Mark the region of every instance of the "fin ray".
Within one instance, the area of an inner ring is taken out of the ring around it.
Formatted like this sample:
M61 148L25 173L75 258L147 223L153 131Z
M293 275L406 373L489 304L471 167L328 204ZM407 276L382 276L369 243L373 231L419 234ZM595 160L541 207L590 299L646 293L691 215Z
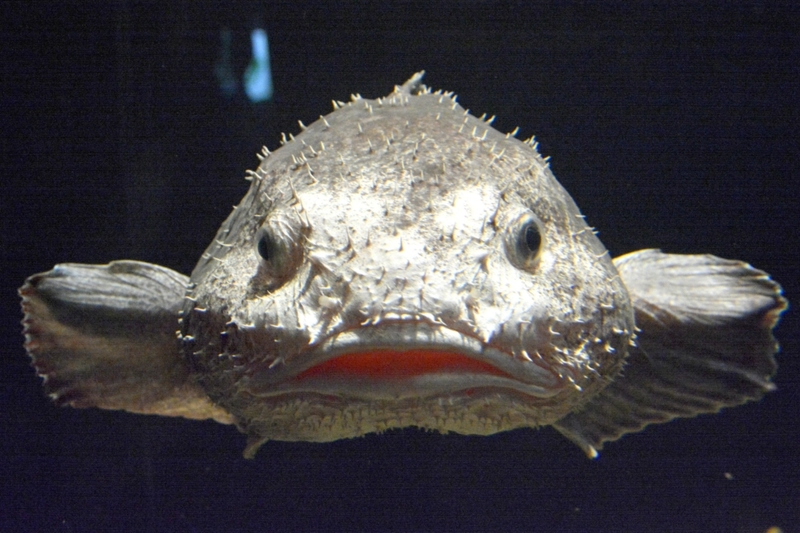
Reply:
M787 306L779 285L771 280L767 274L742 262L722 259L714 256L665 254L657 250L641 250L614 260L634 304L637 327L641 330L637 337L638 347L633 349L620 376L579 410L564 417L554 426L593 458L606 442L615 440L627 433L639 431L649 424L666 422L678 417L689 417L758 399L775 388L770 379L778 368L773 355L779 350L772 331Z
M21 289L25 345L38 375L43 377L45 389L56 404L80 408L93 407L198 419L212 418L223 423L231 423L230 415L212 403L202 389L192 381L177 340L178 316L188 282L188 277L160 266L134 261L119 261L104 265L60 264L50 271L29 277Z

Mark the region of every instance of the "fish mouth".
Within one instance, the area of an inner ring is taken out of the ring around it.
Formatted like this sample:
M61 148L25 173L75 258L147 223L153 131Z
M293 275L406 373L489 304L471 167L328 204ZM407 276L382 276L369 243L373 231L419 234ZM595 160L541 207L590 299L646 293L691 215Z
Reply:
M413 399L444 397L451 399L460 396L472 398L503 393L544 400L560 394L565 389L565 379L541 361L521 358L477 338L444 326L418 321L384 321L379 324L347 330L334 334L282 364L250 374L250 390L258 395L271 397L315 394L331 398L349 398L371 401L403 401Z

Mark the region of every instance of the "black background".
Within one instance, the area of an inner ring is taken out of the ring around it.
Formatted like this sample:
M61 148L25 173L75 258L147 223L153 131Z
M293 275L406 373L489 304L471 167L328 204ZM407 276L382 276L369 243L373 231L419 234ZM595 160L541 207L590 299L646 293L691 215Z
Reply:
M275 150L281 131L297 132L297 118L309 123L331 110L330 100L382 96L423 68L428 86L454 91L473 114L497 114L495 127L503 132L521 126L520 139L535 134L554 171L614 256L648 246L679 253L708 253L750 261L783 284L789 301L798 302L798 116L800 17L791 2L669 3L424 2L235 2L5 2L0 10L1 45L0 291L0 528L4 531L586 531L703 531L762 532L772 525L800 532L800 377L798 319L791 309L776 332L782 344L776 393L755 404L655 427L607 446L595 462L548 427L477 438L405 430L329 444L267 443L252 462L240 458L245 438L229 426L103 411L54 408L43 394L22 347L17 290L26 276L61 262L103 263L120 258L147 260L188 273L222 221L246 191L244 170L258 165L254 154L264 144ZM276 93L272 102L252 106L241 93L229 101L221 96L213 73L223 25L233 30L235 67L240 74L249 60L249 32L257 23L267 27Z

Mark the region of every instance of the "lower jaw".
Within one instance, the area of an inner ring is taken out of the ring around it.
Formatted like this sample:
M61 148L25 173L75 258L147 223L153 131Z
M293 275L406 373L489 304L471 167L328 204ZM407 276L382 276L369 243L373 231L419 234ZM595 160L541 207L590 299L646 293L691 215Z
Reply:
M307 400L312 398L326 403L344 405L355 403L380 404L388 408L392 406L416 405L422 403L431 404L481 401L491 403L501 398L533 405L552 403L554 398L564 393L565 387L547 388L518 381L508 377L486 374L454 373L434 373L386 379L360 375L331 375L291 380L274 386L255 395L266 401L295 398Z

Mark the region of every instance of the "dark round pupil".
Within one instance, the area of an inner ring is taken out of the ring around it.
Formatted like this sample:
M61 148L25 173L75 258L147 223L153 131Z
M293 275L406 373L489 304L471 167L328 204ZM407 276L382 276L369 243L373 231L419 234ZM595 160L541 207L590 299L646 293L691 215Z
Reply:
M524 229L524 233L523 237L525 246L529 252L534 253L538 252L541 242L541 238L539 233L538 228L535 223L531 223L526 225Z
M264 233L260 238L258 243L257 248L259 254L265 261L269 261L273 257L274 253L274 244L272 240L268 234Z

